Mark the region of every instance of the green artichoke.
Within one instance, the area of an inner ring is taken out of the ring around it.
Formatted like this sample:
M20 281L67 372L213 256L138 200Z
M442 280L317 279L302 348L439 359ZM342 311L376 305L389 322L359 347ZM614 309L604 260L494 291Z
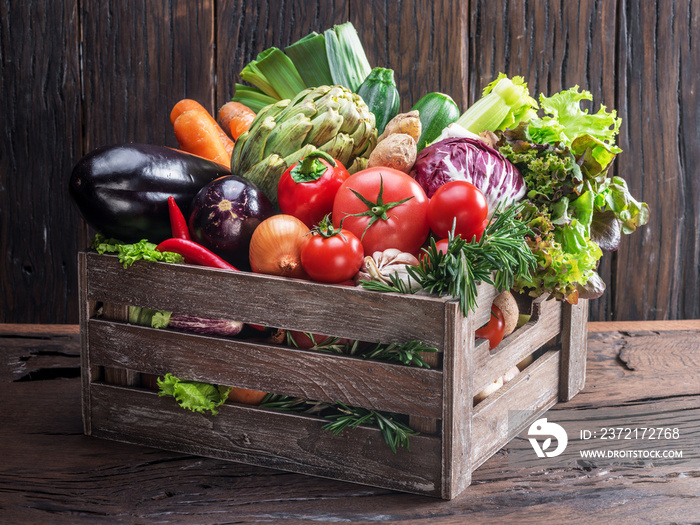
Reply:
M365 167L370 153L376 144L377 134L374 116L360 97L342 86L320 86L303 90L292 100L285 99L265 107L257 114L248 131L242 134L236 142L232 155L231 170L233 174L242 176L257 185L273 204L277 205L277 188L279 179L285 170L316 149L324 151L342 163L352 173Z

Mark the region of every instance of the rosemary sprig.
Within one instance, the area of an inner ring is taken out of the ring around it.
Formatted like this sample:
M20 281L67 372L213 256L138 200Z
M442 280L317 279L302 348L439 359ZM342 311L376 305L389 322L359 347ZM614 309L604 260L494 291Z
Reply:
M355 356L364 359L373 359L394 362L399 362L405 365L431 368L419 354L423 352L437 352L437 348L429 346L419 341L412 341L405 343L392 343L388 344L378 343L372 348L367 348L368 344L364 344L357 340L341 342L341 338L330 336L320 340L313 334L304 332L304 335L310 339L313 345L308 350ZM298 344L291 332L287 332L287 345L298 348Z
M419 341L411 341L406 343L377 344L375 348L362 354L362 357L368 359L376 359L388 361L398 361L405 365L427 368L431 367L425 362L420 354L422 352L437 352L437 348L429 346Z
M335 436L347 428L356 428L361 425L376 425L380 430L385 441L391 448L395 454L398 446L410 450L409 441L410 436L419 435L416 431L396 419L391 415L374 410L355 407L350 407L342 403L336 403L334 407L339 413L324 416L331 421L321 428L332 431Z
M348 406L340 402L332 403L317 401L310 401L295 397L273 394L268 394L263 400L260 406L268 409L309 414L316 414L327 412L323 417L330 421L321 428L332 431L335 436L346 428L351 429L356 428L361 425L375 426L379 428L386 443L391 447L395 454L398 446L409 449L409 437L420 434L398 420L395 415L374 410Z
M532 233L527 224L517 217L523 206L513 205L503 210L499 207L493 215L483 234L478 242L468 242L450 232L446 253L437 250L435 239L431 239L430 246L423 249L424 254L418 266L408 268L409 277L416 281L427 292L441 296L447 295L459 298L461 312L466 315L477 307L477 282L491 283L500 290L510 289L516 276L528 277L536 266L536 260L524 238ZM407 293L407 287L393 278L391 284L361 281L361 285L367 289L385 292Z

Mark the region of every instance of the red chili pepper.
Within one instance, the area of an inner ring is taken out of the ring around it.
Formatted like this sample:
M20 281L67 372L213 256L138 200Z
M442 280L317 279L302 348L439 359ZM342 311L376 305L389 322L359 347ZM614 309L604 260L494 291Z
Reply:
M185 258L187 262L203 266L237 271L239 270L203 246L193 241L180 238L170 238L160 243L156 249L163 252L172 252L180 254Z
M169 196L168 199L170 223L171 223L171 229L172 237L174 238L190 240L190 236L188 226L183 214L177 204L173 196Z
M491 318L487 325L480 328L475 331L475 337L478 339L488 339L490 349L495 348L502 340L504 336L505 324L503 315L500 309L496 306L492 304L491 313Z

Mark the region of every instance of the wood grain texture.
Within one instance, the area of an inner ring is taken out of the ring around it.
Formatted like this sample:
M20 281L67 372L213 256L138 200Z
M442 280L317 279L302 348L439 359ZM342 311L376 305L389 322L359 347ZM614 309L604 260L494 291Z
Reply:
M47 323L75 323L78 317L76 250L83 249L79 216L67 193L67 178L74 163L82 155L81 134L80 67L78 50L79 32L77 4L73 2L40 1L29 3L4 1L0 7L0 108L2 136L0 146L0 321Z
M196 266L140 262L127 269L123 268L116 257L87 253L88 298L92 300L147 307L215 318L232 319L278 328L298 330L373 342L406 342L418 340L441 349L444 324L444 299L413 295L387 294L346 286L334 286L266 275L210 269Z
M650 223L642 228L641 232L625 240L620 246L614 285L619 292L615 294L613 309L625 310L625 319L686 319L700 317L700 156L697 145L700 141L698 102L698 53L693 41L700 26L700 7L695 2L681 1L643 3L624 0L620 21L619 43L620 55L616 72L620 105L626 113L620 135L620 145L624 150L637 152L625 157L625 162L618 165L618 174L627 180L631 193L649 204L651 210ZM638 283L654 283L649 287Z
M414 416L410 421L432 432L440 428L440 435L433 437L441 444L432 457L425 458L433 471L439 471L440 483L407 485L387 472L383 487L406 486L408 491L454 499L469 486L474 466L484 461L522 430L521 425L510 426L509 409L528 411L522 426L555 403L558 394L568 400L574 391L570 384L580 377L569 372L563 361L585 356L587 306L585 300L562 315L562 304L544 299L523 302L531 305L532 322L505 339L493 357L475 363L484 345L475 350L475 331L489 316L491 298L496 292L492 285L479 285L480 299L488 298L466 318L461 311L459 301L435 297L374 293L357 287L329 286L244 272L221 271L187 265L139 262L125 270L115 256L80 253L81 291L87 305L82 318L85 342L83 364L87 371L96 365L105 369L105 384L127 387L139 384L131 379L168 373L184 379L221 384ZM436 343L436 350L442 350L442 370L427 370L279 346L128 325L125 303L215 318L229 315L246 322L357 339L361 341L402 342L410 330L411 318L423 318L421 340ZM175 451L189 451L181 447L190 440L206 441L195 452L212 457L229 457L254 464L267 464L269 456L287 458L294 448L260 441L266 452L243 460L235 447L212 446L210 432L192 434L176 439L159 425L147 440L139 439L132 425L124 425L123 411L130 420L154 419L143 410L151 410L152 399L133 388L110 388L90 380L84 373L85 433L139 444L154 444ZM493 380L492 372L503 372L554 338L561 330L563 351L547 352L520 375L473 410L474 388ZM285 413L275 416L292 433L303 432L310 441L317 441L308 430L300 430L299 419ZM87 318L91 302L101 302L105 319ZM316 472L307 460L295 457L295 472ZM353 319L340 319L327 305L333 303L340 311L354 311ZM341 468L325 475L344 480L358 481ZM224 288L237 298L231 305L218 292ZM326 310L325 326L304 323L318 323L317 311ZM486 414L472 433L473 413ZM250 418L251 431L265 431L255 426L256 417ZM258 427L268 425L260 412L257 419ZM371 486L377 484L375 477L366 478ZM288 326L289 311L295 316ZM571 366L573 370L580 370L578 362Z
M554 301L547 301L542 297L532 302L531 320L504 339L499 346L490 351L487 340L476 346L474 356L473 393L480 393L490 384L535 351L557 336L563 330L562 307L561 303Z
M646 524L651 523L695 523L698 515L698 469L685 462L670 466L630 465L545 469L535 465L523 469L511 466L508 449L498 452L473 473L473 484L457 499L446 501L255 466L171 452L83 436L80 407L80 380L76 377L19 382L0 380L1 414L6 417L0 429L3 456L0 465L0 508L7 523L164 523L183 524L236 523L383 522L413 524L419 521L439 525L470 523L535 523L539 525L559 525L587 515L602 523ZM570 403L556 405L549 413L556 422L560 406L566 413L574 412L582 423L596 418L599 412L624 421L630 413L683 414L686 419L700 420L700 391L688 392L700 372L697 360L683 359L697 350L698 330L666 330L666 323L651 321L617 331L612 323L606 332L599 324L589 342L586 389ZM23 325L14 339L8 325L0 325L0 378L7 378L8 355L31 339L41 344L51 342L76 371L80 362L75 350L76 339L65 340L65 327L58 327L52 338L52 327L38 327L33 336ZM619 351L633 344L639 369L627 370L618 360ZM630 395L609 400L607 384L618 384L623 370L622 389ZM583 398L587 401L571 411L571 403Z
M559 385L558 377L562 353L550 350L534 362L513 379L476 406L473 413L471 458L472 468L477 468L502 447L501 443L507 443L557 402Z
M411 437L411 450L398 449L396 455L385 445L378 429L362 427L336 435L321 430L324 419L235 405L222 405L219 416L207 416L183 411L173 400L160 397L156 393L93 384L93 434L115 440L169 449L179 452L239 461L244 463L358 482L369 485L437 495L440 490L440 465L432 460L439 455L440 438L419 436Z
M246 64L256 57L258 53L272 46L282 48L295 42L312 31L320 33L336 24L342 23L348 20L349 0L295 0L291 1L279 0L271 0L263 2L252 2L244 0L223 0L216 2L216 65L217 76L216 99L218 108L230 99L234 93L234 85L241 82L240 72Z
M566 303L562 305L562 321L561 346L562 356L560 378L559 400L564 401L569 401L582 389L585 383L586 369L588 300L579 300L578 304L574 305Z
M235 386L318 401L341 402L350 405L405 414L414 414L438 418L442 416L442 374L437 370L430 370L280 346L271 346L229 339L174 332L91 319L89 323L89 339L91 360L95 364L147 373L160 376L170 373L180 378L214 384ZM150 351L146 354L143 350L146 344Z
M472 423L472 405L473 393L471 377L475 372L473 356L475 322L473 317L463 317L457 302L451 302L446 309L446 345L443 358L443 377L442 452L442 469L443 475L441 498L446 499L453 499L463 492L471 483L472 472L475 468L472 463L471 451L473 444Z
M169 116L172 107L182 98L194 98L211 111L214 105L214 22L213 1L191 2L172 0L154 3L130 0L116 3L81 2L81 14L84 82L85 152L100 146L126 142L139 142L177 147Z
M466 69L460 65L466 64L468 41L466 37L467 3L444 0L415 0L398 2L390 0L377 0L367 1L353 0L350 4L350 19L357 29L371 66L393 68L401 100L401 111L407 111L426 93L437 91L450 95L462 110L465 106Z
M77 252L88 244L90 235L65 191L68 174L77 160L92 147L131 140L176 145L167 114L180 97L195 98L213 111L230 97L241 67L268 45L285 46L314 28L318 31L349 19L355 23L373 64L395 68L405 110L424 92L438 90L452 95L462 107L478 97L484 85L500 71L523 75L534 92L550 92L577 84L594 92L593 112L601 103L617 109L624 122L619 141L623 149L613 172L627 179L633 194L651 205L651 224L623 240L620 251L604 255L599 272L609 287L602 298L590 302L590 320L683 319L700 318L700 178L698 171L698 55L692 45L700 33L699 4L690 0L644 3L637 0L565 2L561 0L472 2L409 0L252 1L226 0L194 3L174 0L156 4L131 1L108 4L58 0L0 6L0 74L2 85L3 140L0 144L0 276L3 282L0 321L78 323Z

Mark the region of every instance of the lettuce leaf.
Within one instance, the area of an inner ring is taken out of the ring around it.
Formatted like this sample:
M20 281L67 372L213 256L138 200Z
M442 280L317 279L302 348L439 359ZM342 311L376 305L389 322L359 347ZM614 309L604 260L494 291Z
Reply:
M579 86L575 86L548 97L540 94L540 106L545 114L550 114L540 119L532 119L530 132L535 142L561 142L568 147L579 137L590 136L597 140L597 146L615 154L620 153L620 149L614 145L621 123L621 119L617 117L616 111L607 112L606 107L602 105L597 113L591 114L580 107L581 101L586 100L592 101L592 94L585 90L579 92Z
M558 144L540 144L533 142L528 131L528 122L520 123L516 128L495 133L498 138L497 149L507 160L514 164L523 177L527 188L527 197L532 201L542 204L550 204L572 193L580 193L583 187L583 175L574 155L569 149Z
M557 219L560 224L555 225L549 212L530 203L523 214L533 232L533 236L525 239L537 261L537 268L531 275L517 278L514 287L517 291L536 297L549 291L556 298L575 303L579 296L579 290L584 288L590 279L595 279L598 261L602 255L600 247L588 238L587 229L590 225L585 222L588 216L586 201L578 206L569 206L567 200L562 200L568 204L557 210ZM602 291L598 285L590 289ZM586 298L593 298L591 292Z
M181 407L195 412L204 413L208 411L213 415L218 414L217 408L223 404L228 397L231 387L220 386L204 383L192 381L183 381L169 373L162 379L158 377L157 382L160 389L159 396L173 396Z
M180 255L172 252L161 252L156 249L157 245L149 242L145 239L133 244L126 244L116 239L108 238L98 233L92 241L91 248L95 250L100 254L109 253L114 253L118 255L119 260L123 265L126 268L139 260L145 260L158 262L179 263L184 262L184 258Z
M635 231L637 227L648 223L650 211L648 205L633 198L629 191L625 180L620 177L613 177L612 179L606 180L604 184L599 187L595 199L595 208L600 212L608 210L612 211L615 217L620 221L622 233L629 234Z

